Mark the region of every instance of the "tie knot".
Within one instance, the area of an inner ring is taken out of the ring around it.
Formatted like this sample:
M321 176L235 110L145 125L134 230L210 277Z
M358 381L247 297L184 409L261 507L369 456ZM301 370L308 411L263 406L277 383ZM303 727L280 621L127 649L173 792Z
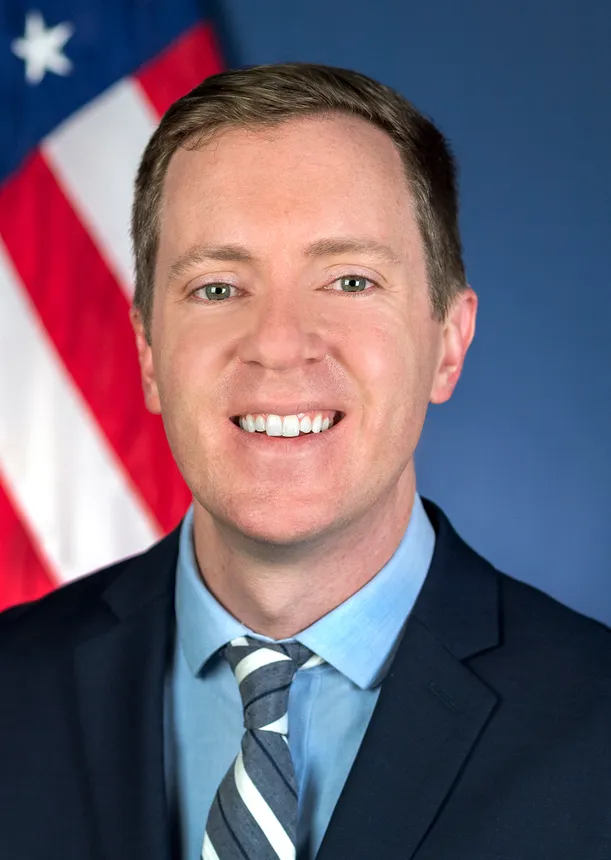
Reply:
M230 642L224 649L225 656L232 668L238 683L244 710L244 728L278 732L286 735L288 731L287 711L289 690L296 671L300 668L310 668L323 662L321 658L314 656L309 649L297 642L281 643L269 643L249 637L238 637Z

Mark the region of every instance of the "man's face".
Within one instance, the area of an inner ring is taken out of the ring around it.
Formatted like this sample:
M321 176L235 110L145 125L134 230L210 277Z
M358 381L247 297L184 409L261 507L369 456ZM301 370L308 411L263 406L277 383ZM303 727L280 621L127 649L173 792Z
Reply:
M164 186L150 348L136 325L148 408L161 412L173 454L197 502L214 520L257 541L287 546L322 537L367 516L370 509L404 494L407 505L413 477L412 459L429 401L440 402L450 397L473 331L474 299L453 314L455 322L442 325L433 320L429 302L424 253L400 157L389 137L361 119L338 116L331 118L303 118L266 131L225 130L200 150L179 150L171 160ZM275 412L285 416L314 408L340 411L344 417L326 432L287 438L248 433L232 422L236 415Z

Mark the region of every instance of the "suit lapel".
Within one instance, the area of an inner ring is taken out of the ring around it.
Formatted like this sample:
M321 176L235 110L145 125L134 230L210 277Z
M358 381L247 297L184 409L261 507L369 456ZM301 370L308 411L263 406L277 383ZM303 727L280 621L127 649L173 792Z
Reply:
M437 534L435 551L428 577L412 613L389 672L382 685L376 708L331 820L317 860L359 860L374 857L412 859L442 807L497 703L496 695L462 662L468 657L498 644L498 583L493 569L460 539L440 510L425 500L425 507Z
M171 651L174 624L173 589L177 550L177 536L175 532L147 553L127 562L123 571L102 597L104 610L98 634L75 649L75 671L85 754L96 825L95 837L100 856L107 860L167 860L170 856L170 833L165 792L163 728L165 671Z

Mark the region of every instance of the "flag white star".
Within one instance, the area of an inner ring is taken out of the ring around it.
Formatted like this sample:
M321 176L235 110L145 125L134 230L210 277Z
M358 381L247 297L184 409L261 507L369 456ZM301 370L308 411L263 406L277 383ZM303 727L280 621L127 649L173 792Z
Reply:
M72 68L72 63L63 53L64 47L73 34L74 28L70 22L64 22L52 27L47 28L41 13L37 11L30 11L26 16L24 37L13 40L10 48L14 54L25 62L25 78L31 84L37 85L42 81L47 71L60 75L68 75Z

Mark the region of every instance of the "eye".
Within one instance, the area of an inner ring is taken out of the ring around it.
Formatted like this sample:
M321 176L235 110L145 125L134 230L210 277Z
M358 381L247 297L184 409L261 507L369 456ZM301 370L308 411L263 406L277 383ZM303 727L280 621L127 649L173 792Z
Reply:
M332 282L331 286L338 284L340 289L348 292L357 293L367 291L366 286L369 284L375 286L374 282L370 279L363 276L350 274L352 275L343 276Z
M229 290L236 288L231 284L220 282L214 282L202 285L194 290L192 295L201 300L207 302L219 301L223 299L231 297Z

